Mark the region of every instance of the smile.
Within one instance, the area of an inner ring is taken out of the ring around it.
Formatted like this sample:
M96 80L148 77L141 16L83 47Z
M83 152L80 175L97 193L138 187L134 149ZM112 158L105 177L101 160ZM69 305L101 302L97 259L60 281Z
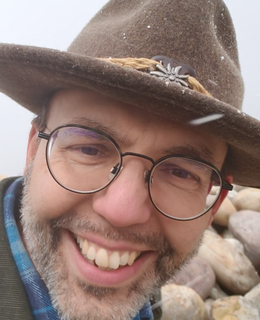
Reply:
M98 267L99 269L108 271L115 270L127 265L131 266L135 261L140 256L142 252L138 251L111 251L99 246L98 245L79 236L76 236L76 240L77 244L82 256L90 263Z

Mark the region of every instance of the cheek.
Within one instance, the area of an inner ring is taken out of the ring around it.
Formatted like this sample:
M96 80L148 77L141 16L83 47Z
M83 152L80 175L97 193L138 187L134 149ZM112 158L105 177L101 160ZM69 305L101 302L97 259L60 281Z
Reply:
M197 219L189 221L181 221L171 220L162 216L159 223L164 234L173 247L181 254L187 254L193 251L200 243L201 238L204 232L208 225L210 218L210 213L208 213L203 216Z
M82 201L85 196L73 193L63 188L55 182L48 170L45 159L44 154L42 154L40 149L33 161L33 166L29 188L29 192L32 206L33 210L39 217L48 219L52 219L57 218L75 209L76 205L77 205Z

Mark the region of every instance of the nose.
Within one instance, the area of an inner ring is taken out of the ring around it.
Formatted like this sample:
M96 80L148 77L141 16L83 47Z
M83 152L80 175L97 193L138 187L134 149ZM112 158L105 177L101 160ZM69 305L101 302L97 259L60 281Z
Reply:
M113 225L117 227L124 227L132 225L144 223L148 221L154 208L150 200L148 190L148 186L145 180L144 173L146 170L145 162L148 166L150 165L147 160L133 159L135 158L124 160L124 167L115 180L105 189L93 195L92 205L95 212L103 217Z

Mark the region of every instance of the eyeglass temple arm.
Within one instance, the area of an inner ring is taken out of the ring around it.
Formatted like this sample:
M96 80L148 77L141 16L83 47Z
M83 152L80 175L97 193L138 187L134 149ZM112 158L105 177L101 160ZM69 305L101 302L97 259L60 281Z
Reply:
M49 140L50 136L51 135L40 131L38 133L38 138L43 138L41 139Z
M223 189L230 191L234 190L233 189L233 186L228 182L227 181L223 181L222 188Z
M229 191L233 190L233 186L229 183L230 182L224 181L222 185L222 189L228 190ZM49 134L39 131L38 133L38 137L43 139L48 140L50 139L50 134ZM115 174L117 172L119 163L111 169L111 173ZM127 152L127 153L122 154L122 156L131 155L136 155L136 154L131 152ZM149 157L143 156L142 157L147 159L154 163L154 160Z

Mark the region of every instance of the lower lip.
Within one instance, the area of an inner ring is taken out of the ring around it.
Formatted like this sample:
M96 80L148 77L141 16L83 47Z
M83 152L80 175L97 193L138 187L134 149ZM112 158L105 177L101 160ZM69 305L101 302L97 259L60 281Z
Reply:
M133 277L137 279L138 275L145 271L148 265L155 261L156 255L156 251L147 251L130 266L122 267L116 270L108 271L102 270L88 262L81 254L75 242L74 237L70 233L66 233L64 243L68 242L68 254L70 257L69 263L77 276L81 278L86 282L93 285L109 287L119 287L125 285L129 282L133 281Z

